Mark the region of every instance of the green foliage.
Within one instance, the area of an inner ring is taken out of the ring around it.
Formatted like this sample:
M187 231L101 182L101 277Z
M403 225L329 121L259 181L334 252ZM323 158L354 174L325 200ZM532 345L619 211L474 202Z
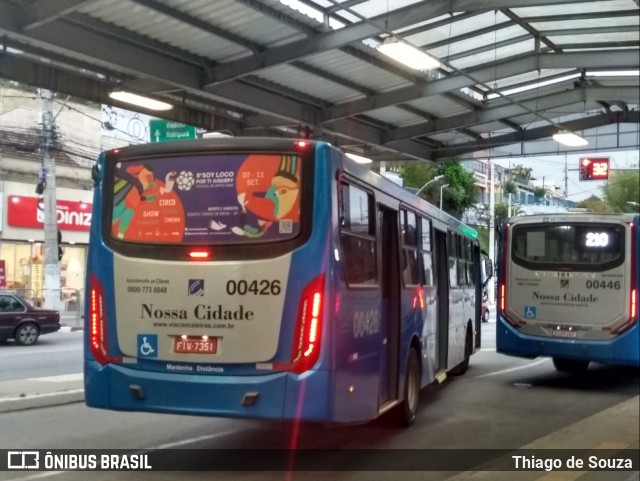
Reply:
M481 251L488 253L489 251L489 232L487 227L477 226L475 228L478 233L478 239Z
M436 171L437 169L435 165L417 162L416 162L402 168L400 175L404 181L405 186L419 189L430 180L437 176Z
M514 179L515 181L526 184L531 180L532 168L527 168L520 164L513 166L510 170L510 177Z
M579 208L585 208L592 212L599 213L608 213L612 212L612 211L608 204L594 194L588 198L583 200L575 205Z
M546 194L546 189L543 187L536 187L534 190L534 196L539 199L544 197Z
M502 186L502 188L505 194L515 194L517 191L517 184L513 181L511 180L507 180L509 181L504 182Z
M459 161L455 160L440 163L436 165L432 164L417 163L404 167L400 175L403 179L406 187L420 189L429 181L440 175L444 177L438 182L434 182L426 186L420 194L421 197L439 207L441 187L448 184L446 188L442 189L443 199L443 210L455 217L461 218L464 211L475 204L475 180L473 174L465 169Z
M507 202L496 202L494 206L494 217L495 221L494 226L497 232L501 224L509 218L509 207ZM486 223L486 228L488 231L490 216L490 207L488 203L483 203L478 206L476 210L478 218ZM523 214L523 210L517 205L511 205L511 216L515 216Z
M443 210L455 217L460 219L465 210L475 205L475 197L476 189L474 175L469 171L457 160L438 164L438 175L445 175L444 181L450 185L443 190Z
M617 213L630 212L639 212L640 194L640 174L638 170L615 170L611 172L608 182L602 189L606 202L613 212Z

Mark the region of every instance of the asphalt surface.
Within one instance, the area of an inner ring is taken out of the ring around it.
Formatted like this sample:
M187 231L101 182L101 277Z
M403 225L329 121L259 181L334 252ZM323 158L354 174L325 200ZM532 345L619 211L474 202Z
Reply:
M82 373L76 374L19 380L0 381L0 413L66 404L84 401L84 389ZM67 316L61 315L62 332L68 332L82 329L82 320L74 314Z

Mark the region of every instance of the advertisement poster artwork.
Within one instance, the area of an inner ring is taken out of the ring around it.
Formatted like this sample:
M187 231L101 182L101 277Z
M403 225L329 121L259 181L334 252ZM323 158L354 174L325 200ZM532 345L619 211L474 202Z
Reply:
M139 161L123 161L116 164L113 199L112 236L134 242L157 243L235 243L251 240L282 240L296 236L299 228L300 159L296 156L271 154L226 154L226 155L162 158Z

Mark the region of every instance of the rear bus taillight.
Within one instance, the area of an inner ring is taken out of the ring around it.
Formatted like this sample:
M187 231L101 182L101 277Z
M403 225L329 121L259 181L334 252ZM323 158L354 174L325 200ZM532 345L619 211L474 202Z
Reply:
M637 270L638 266L637 251L638 247L637 242L637 232L638 226L631 221L630 226L631 241L630 246L631 255L630 262L630 280L629 303L629 319L623 324L611 330L611 333L616 334L620 334L627 330L638 322L638 291L637 278L638 274ZM610 328L605 327L604 330L610 330Z
M113 357L108 355L108 341L106 321L104 288L95 275L92 274L90 278L89 307L90 350L97 362L103 365L112 362L121 362L121 357Z
M521 327L527 323L524 321L512 319L507 316L507 290L508 282L507 267L509 264L508 258L509 252L509 245L511 241L509 233L509 224L505 224L502 235L502 245L500 265L500 280L498 288L498 298L497 300L499 312L507 322L515 327Z
M294 334L292 350L292 359L291 364L288 368L293 372L299 374L304 372L312 368L318 360L320 352L322 327L322 321L325 291L324 293L325 274L321 274L309 283L302 292Z

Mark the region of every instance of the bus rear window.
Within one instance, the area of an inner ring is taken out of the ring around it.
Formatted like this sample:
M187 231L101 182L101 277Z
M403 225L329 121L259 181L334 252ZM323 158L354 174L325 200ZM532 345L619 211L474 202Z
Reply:
M301 160L297 155L261 154L233 154L226 154L149 158L141 160L120 160L112 168L111 234L113 238L132 243L145 244L232 244L290 240L299 234Z
M543 225L525 225L516 227L513 232L512 255L514 262L529 268L552 269L560 266L578 268L582 270L594 271L611 268L621 263L624 259L624 230L622 226L596 224L582 225L560 225L547 224Z

